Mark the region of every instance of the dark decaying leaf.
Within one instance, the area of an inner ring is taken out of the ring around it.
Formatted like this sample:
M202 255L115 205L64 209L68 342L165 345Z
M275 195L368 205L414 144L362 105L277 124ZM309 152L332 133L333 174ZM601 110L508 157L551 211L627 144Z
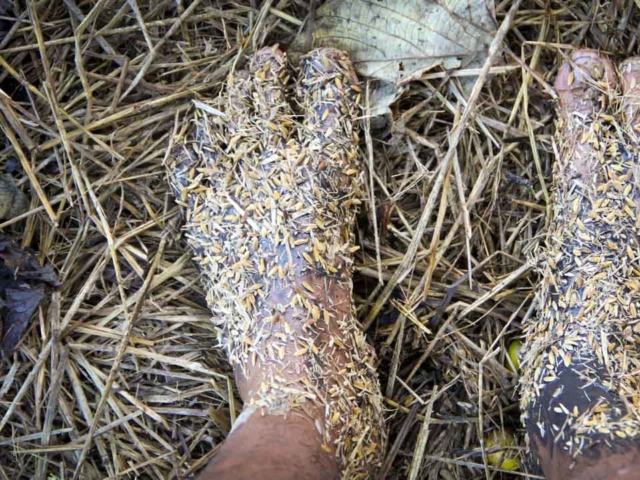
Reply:
M57 287L59 283L52 265L41 266L34 255L20 248L8 237L0 234L0 359L10 354L19 342L34 313L44 298L49 287Z

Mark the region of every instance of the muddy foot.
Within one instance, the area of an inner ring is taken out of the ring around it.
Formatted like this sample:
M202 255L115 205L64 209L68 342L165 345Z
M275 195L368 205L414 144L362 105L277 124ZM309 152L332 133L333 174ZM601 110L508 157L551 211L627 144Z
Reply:
M274 47L259 51L251 58L247 70L236 72L228 84L227 101L210 106L224 111L223 115L212 114L207 108L196 111L196 136L177 147L168 166L174 193L186 212L186 234L206 279L209 306L221 325L223 341L234 369L246 412L267 415L299 415L309 420L319 434L325 451L334 453L345 478L359 478L379 465L384 438L379 387L373 366L373 352L360 331L351 304L353 235L361 168L357 153L357 134L354 126L360 93L351 63L344 53L330 49L316 50L304 58L296 91L290 92L286 55Z
M559 70L555 85L560 98L557 130L558 156L554 174L555 184L554 215L538 302L539 314L527 329L528 353L523 366L522 391L522 412L531 445L548 479L636 479L640 468L640 391L634 374L640 368L638 310L640 306L640 245L638 241L638 191L635 172L639 150L633 127L637 120L636 81L640 72L635 61L621 65L622 83L618 80L613 63L594 51L579 50Z

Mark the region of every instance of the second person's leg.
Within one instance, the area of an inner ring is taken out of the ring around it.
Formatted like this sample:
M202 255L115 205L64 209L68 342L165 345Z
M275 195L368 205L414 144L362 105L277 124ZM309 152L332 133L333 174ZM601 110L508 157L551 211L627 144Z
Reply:
M638 143L634 127L637 122L636 105L640 78L637 59L621 64L622 83L612 62L593 50L578 50L560 68L556 82L559 99L559 117L557 127L558 156L555 171L554 219L548 242L538 306L540 314L528 325L526 357L523 367L522 410L530 444L549 480L640 479L640 387L635 377L639 369L640 251L639 233L640 193L638 186Z

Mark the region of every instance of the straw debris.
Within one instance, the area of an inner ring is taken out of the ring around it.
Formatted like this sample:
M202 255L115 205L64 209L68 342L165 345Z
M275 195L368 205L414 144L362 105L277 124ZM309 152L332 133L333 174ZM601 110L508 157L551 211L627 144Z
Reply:
M78 1L39 2L28 0L6 16L12 20L0 42L0 85L1 169L28 198L27 210L0 221L2 232L37 252L41 264L53 265L63 286L41 306L13 356L0 364L0 478L173 478L187 478L208 464L242 408L225 350L218 346L219 317L212 319L199 271L183 239L181 207L175 203L163 169L173 150L199 126L226 124L200 104L223 110L217 102L229 76L242 71L250 54L278 42L285 51L305 22L314 22L309 1L289 0L258 2ZM506 346L522 335L522 324L531 316L538 275L529 260L546 232L552 186L554 94L550 84L565 54L577 46L599 48L621 58L637 53L634 27L640 20L635 2L555 1L524 0L506 23L504 40L495 45L494 63L487 69L432 70L417 77L391 108L394 122L384 131L369 129L359 136L367 167L356 228L353 257L355 316L366 328L366 338L376 352L389 440L382 468L390 478L513 478L537 478L523 461L519 472L502 473L487 463L483 440L491 430L513 427L518 446L509 447L508 456L524 459L516 376L505 367ZM299 244L280 232L283 248L304 249L305 263L320 268L329 251L313 253L313 243ZM483 84L471 105L462 81L479 76ZM230 204L228 221L249 229L250 218ZM513 2L495 2L496 25L503 25ZM360 78L362 103L366 118L370 85ZM412 464L417 441L426 441L421 463ZM305 340L296 347L307 359L316 344ZM290 273L263 266L276 280ZM249 347L232 349L236 360L250 353ZM311 307L308 319L321 323L325 313L317 314ZM286 133L262 124L265 136ZM299 297L303 303L310 292L300 283ZM573 361L565 348L556 362ZM428 206L430 221L420 226L420 219ZM613 366L618 350L607 353ZM446 165L441 162L454 143ZM598 211L601 221L611 212ZM347 212L356 206L338 205Z

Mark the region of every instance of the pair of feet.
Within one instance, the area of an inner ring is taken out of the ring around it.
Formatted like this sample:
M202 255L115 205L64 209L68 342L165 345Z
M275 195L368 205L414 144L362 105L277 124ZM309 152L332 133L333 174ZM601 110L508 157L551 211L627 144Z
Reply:
M286 58L276 47L256 52L245 69L231 77L223 104L211 103L195 113L196 135L182 141L170 155L169 176L175 195L185 210L187 236L207 283L208 301L215 316L222 320L222 342L227 348L245 407L236 427L202 478L349 478L367 478L379 464L384 448L380 393L373 366L373 353L358 329L351 305L351 257L360 168L357 153L357 105L360 93L353 69L345 54L328 48L313 52L304 59L296 90L291 91ZM536 321L527 327L528 354L523 364L522 413L532 446L548 478L634 478L640 463L637 445L640 423L635 407L640 398L633 374L640 366L635 346L640 272L637 227L638 209L636 125L640 106L640 61L630 60L616 67L594 51L575 51L558 73L559 112L555 212Z

